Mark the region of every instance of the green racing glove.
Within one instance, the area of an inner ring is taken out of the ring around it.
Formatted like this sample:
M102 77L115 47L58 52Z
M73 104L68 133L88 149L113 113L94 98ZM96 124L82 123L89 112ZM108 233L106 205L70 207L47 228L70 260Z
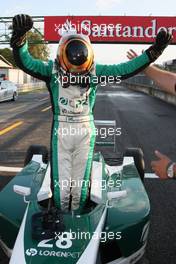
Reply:
M13 17L12 28L12 35L10 43L10 45L12 48L17 47L19 47L23 45L26 39L26 32L27 32L33 27L33 23L32 19L29 15L21 14L20 14Z

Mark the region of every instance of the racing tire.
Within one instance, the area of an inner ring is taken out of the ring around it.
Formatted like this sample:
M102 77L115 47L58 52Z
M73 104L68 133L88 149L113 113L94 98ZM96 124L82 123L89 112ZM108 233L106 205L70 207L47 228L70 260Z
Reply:
M26 166L32 159L33 155L42 155L42 161L47 164L48 162L48 150L46 146L40 145L31 145L28 149L26 153L26 154L24 162L24 166Z
M12 101L16 101L18 96L17 97L17 93L15 91L13 95Z
M143 152L141 148L127 148L125 151L124 156L131 157L135 158L134 159L134 162L139 174L142 181L144 181L145 167L144 156Z

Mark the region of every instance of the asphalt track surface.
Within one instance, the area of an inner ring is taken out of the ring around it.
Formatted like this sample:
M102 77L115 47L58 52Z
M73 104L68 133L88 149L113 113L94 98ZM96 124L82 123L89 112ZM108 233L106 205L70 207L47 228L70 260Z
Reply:
M141 93L129 90L124 87L101 87L98 92L95 109L95 119L108 120L116 120L117 124L122 130L122 135L117 137L116 144L116 150L120 152L124 151L126 147L141 147L144 151L146 167L146 172L151 172L150 162L154 159L154 150L157 149L174 159L176 152L176 140L175 136L176 126L176 108L160 100ZM29 145L34 144L42 144L49 147L51 122L51 112L48 92L41 92L39 93L29 93L20 95L18 101L14 102L6 102L0 103L0 166L12 166L19 167L23 166L25 153ZM171 180L163 181L156 179L145 179L145 186L151 202L151 224L146 256L149 264L176 264L176 181ZM13 175L5 172L0 172L0 190L10 180ZM2 252L0 252L0 264L8 263Z

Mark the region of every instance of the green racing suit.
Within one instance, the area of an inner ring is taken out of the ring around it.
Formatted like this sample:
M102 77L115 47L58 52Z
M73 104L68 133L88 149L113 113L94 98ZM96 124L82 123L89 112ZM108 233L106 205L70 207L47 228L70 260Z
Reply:
M53 194L53 198L56 206L64 210L68 210L70 201L70 188L72 199L71 205L73 210L83 207L87 198L88 193L89 181L95 141L95 130L93 116L93 110L96 98L97 86L92 79L89 90L82 92L81 91L79 86L72 85L67 88L63 88L61 84L58 80L58 70L54 61L50 60L46 62L33 58L28 51L28 45L27 42L22 46L13 48L14 56L17 66L28 74L45 82L50 94L53 116L51 136L51 145L50 149L51 155L51 177ZM106 65L96 64L95 69L94 76L121 76L122 79L128 78L138 73L150 64L150 60L145 51L143 54L128 62L115 65Z

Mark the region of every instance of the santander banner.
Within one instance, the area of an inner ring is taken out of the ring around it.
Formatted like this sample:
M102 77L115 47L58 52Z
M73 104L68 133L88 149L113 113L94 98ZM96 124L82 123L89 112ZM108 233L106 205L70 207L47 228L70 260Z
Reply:
M48 16L44 18L44 32L45 40L51 42L57 42L61 37L67 30L88 35L93 43L152 43L158 32L162 29L167 30L173 34L173 39L172 44L176 44L176 17L172 17L132 16Z

